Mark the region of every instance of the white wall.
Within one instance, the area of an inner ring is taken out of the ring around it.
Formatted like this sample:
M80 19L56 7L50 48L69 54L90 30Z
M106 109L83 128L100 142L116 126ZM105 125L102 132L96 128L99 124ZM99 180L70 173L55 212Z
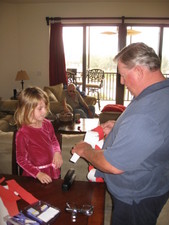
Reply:
M15 5L0 5L0 97L7 98L12 95L12 91L15 86L15 83L13 77L16 73L17 68L19 63L18 56L18 30L17 13L17 9Z
M20 89L21 85L15 78L17 71L22 69L26 70L31 80L25 82L25 87L29 85L37 85L42 87L49 84L49 78L48 80L49 70L49 28L46 24L45 16L54 17L119 17L123 16L138 17L169 17L169 1L164 1L158 4L154 1L146 3L133 3L133 1L129 0L128 3L124 0L124 3L115 2L115 3L108 2L88 3L65 3L31 4L14 4L0 3L0 71L0 97L7 99L13 95L13 89Z

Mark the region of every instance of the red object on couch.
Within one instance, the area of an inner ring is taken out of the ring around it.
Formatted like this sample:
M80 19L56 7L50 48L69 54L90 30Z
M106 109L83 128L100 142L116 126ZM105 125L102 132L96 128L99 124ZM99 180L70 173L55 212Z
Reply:
M123 112L126 108L126 107L120 104L109 104L105 106L104 107L101 112Z

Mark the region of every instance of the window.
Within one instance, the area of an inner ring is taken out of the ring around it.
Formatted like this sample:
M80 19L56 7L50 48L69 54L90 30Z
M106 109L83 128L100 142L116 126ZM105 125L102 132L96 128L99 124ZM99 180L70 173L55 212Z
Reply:
M64 27L63 30L63 38L65 54L66 66L66 68L76 68L78 72L82 72L82 64L83 46L83 28L81 27Z
M117 48L120 46L128 45L135 42L143 42L152 47L161 58L162 63L161 68L162 72L169 78L169 46L168 42L169 34L168 20L165 21L155 20L156 24L153 24L153 19L147 20L139 18L134 20L125 18L124 25L127 30L126 43L124 37L120 32L119 26L121 25L120 19L113 24L113 20L109 23L103 25L103 21L87 23L86 24L84 20L80 25L74 21L72 24L72 27L70 23L64 25L63 32L63 37L65 53L66 64L66 68L76 68L78 73L82 75L87 74L87 70L94 68L99 68L105 71L105 79L103 89L100 94L102 100L107 100L116 101L116 94L119 93L120 99L123 94L121 94L122 88L118 89L119 85L117 81L117 67L113 60L114 56L118 53L119 49ZM124 92L124 100L126 106L131 100L132 96L125 87ZM132 23L135 21L135 24Z
M86 69L99 68L105 71L110 72L116 72L116 66L113 62L113 57L117 54L118 50L118 40L117 27L99 26L86 26L86 52L84 53L86 56ZM76 68L78 72L82 72L83 64L82 66L83 46L83 27L63 27L63 37L65 54L66 64L66 68Z
M169 28L164 28L163 40L162 55L162 62L161 69L164 74L166 74L166 75L169 79L169 40L168 42L169 38Z
M143 42L154 49L158 55L159 50L159 46L160 32L160 27L150 27L132 26L128 26L127 29L127 45L131 44L132 43L139 42ZM126 87L125 88L124 95L124 99L125 105L127 105L129 104L133 97L130 93ZM152 39L152 38L149 37L153 37L153 42Z
M127 45L131 44L132 43L139 42L143 42L154 49L158 55L159 49L159 44L160 32L160 28L158 27L143 27L133 26L131 27L127 27ZM153 36L153 42L152 40L151 36L152 38Z
M87 69L99 68L107 72L116 72L116 66L114 62L113 61L114 56L118 53L118 40L117 27L109 26L104 26L98 27L92 26L87 28Z

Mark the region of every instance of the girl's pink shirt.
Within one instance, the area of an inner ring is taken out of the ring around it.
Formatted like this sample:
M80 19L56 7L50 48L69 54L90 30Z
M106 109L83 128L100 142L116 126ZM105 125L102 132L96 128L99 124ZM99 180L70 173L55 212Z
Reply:
M55 135L54 129L50 121L46 119L45 118L43 122L41 128L36 128L29 126L22 126L18 131L16 135L16 156L17 162L23 169L23 175L26 176L32 176L35 178L39 171L43 172L47 174L53 179L58 179L60 175L60 169L56 169L51 166L48 167L43 169L40 169L37 167L52 164L53 158L55 152L61 152L60 146L58 141Z

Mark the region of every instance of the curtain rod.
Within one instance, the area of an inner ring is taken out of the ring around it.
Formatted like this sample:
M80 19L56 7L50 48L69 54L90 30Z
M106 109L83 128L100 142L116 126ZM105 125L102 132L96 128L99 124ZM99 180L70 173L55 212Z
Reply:
M111 19L121 19L124 17L61 17L63 18L59 17L46 17L46 21L48 26L51 20L51 22L58 22L66 20L96 20L100 19L104 20L108 19L106 20Z
M121 20L123 24L125 20L140 20L138 19L145 20L169 20L169 18L168 17L164 18L166 17L127 17L124 16L120 17L61 17L63 18L59 17L46 17L47 26L48 24L49 26L50 22L60 22L66 20Z

